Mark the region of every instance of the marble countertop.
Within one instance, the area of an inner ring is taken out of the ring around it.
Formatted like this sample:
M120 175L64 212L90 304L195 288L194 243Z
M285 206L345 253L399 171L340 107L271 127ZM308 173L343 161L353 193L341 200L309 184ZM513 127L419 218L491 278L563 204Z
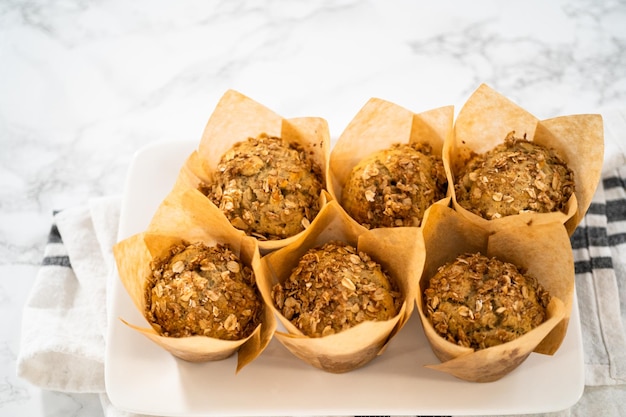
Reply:
M603 113L626 107L626 2L615 0L573 0L506 2L495 0L423 2L419 1L347 0L310 2L296 1L153 1L25 0L0 3L0 318L0 415L59 416L92 416L103 415L97 395L65 394L41 390L16 376L15 365L20 346L20 316L39 267L53 211L82 203L94 197L121 193L134 151L157 140L198 140L217 101L227 89L236 89L285 117L318 116L327 119L334 139L371 96L386 99L416 112L451 104L457 109L480 83L487 83L541 119L576 113ZM590 411L596 403L626 396L622 388L586 390L582 408Z

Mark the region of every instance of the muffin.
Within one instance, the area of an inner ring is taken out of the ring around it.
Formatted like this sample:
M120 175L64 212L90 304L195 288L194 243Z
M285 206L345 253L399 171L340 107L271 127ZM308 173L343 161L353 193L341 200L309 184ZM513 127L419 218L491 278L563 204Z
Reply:
M272 311L282 328L274 333L274 338L294 356L317 369L333 373L349 372L367 364L384 354L386 347L407 323L416 306L415 299L419 293L418 286L424 262L424 241L420 228L381 228L368 230L360 226L349 216L335 198L324 205L309 229L290 243L262 257L258 285L266 306Z
M488 220L529 212L536 213L546 213L564 210L567 203L574 192L574 173L554 150L522 138L515 137L515 132L510 132L503 143L482 154L474 155L460 171L455 184L456 200L461 207Z
M278 137L261 134L257 137L236 143L223 155L218 164L213 183L199 188L224 213L234 227L261 240L269 240L284 239L295 235L307 227L319 211L319 199L323 186L323 179L320 167L315 164L298 144L289 142Z
M331 241L319 247L310 249L300 258L299 262L285 282L275 285L272 290L272 299L279 312L307 336L320 337L338 333L365 321L382 321L390 319L398 314L403 298L386 272L364 252L358 252L353 246L337 241Z
M426 287L423 300L427 316L438 334L452 343L477 350L483 349L509 342L525 334L543 323L547 317L547 307L551 298L547 291L540 285L534 277L528 275L511 263L504 262L494 257L489 258L479 253L473 253L460 256L439 268Z
M169 254L163 259L156 259L151 265L152 273L146 288L146 317L155 330L162 336L171 337L182 337L199 335L226 340L240 340L250 335L259 324L262 307L262 301L256 287L254 274L251 268L243 264L227 245L207 246L201 242L193 243L184 242L170 248Z
M447 179L441 158L432 154L431 145L414 143L401 144L397 143L386 149L374 152L357 164L352 170L345 184L342 194L342 205L352 218L368 229L384 227L419 226L427 208L435 202L445 197L447 188Z

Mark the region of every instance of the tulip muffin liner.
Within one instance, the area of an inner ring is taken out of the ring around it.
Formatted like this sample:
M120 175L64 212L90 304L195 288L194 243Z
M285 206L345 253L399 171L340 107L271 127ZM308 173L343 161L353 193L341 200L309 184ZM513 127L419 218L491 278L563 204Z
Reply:
M454 124L454 133L444 145L443 157L449 183L454 208L473 222L493 231L505 228L516 227L526 223L542 223L559 222L564 223L570 236L586 213L599 181L603 162L604 142L602 117L597 114L586 114L562 116L544 120L540 120L527 111L485 84L481 84L470 96L459 112ZM454 186L458 173L467 162L472 153L482 154L502 143L510 132L515 132L515 137L521 137L548 148L554 149L574 173L575 190L563 211L548 213L525 213L488 220L461 207L457 201Z
M174 187L197 188L211 184L217 171L217 166L222 156L236 143L265 134L282 138L291 143L298 143L310 158L319 166L322 174L321 182L324 187L328 179L330 136L327 121L317 117L306 117L286 119L246 96L234 90L228 90L218 102L207 123L197 149L188 156ZM305 233L306 229L295 235L282 239L269 240L257 239L260 251L264 254L288 244L296 239L300 234ZM214 216L234 228L224 213L207 197L207 209ZM324 188L320 193L318 204L320 208L324 206L330 197L329 193Z
M533 352L552 355L558 350L566 334L574 296L574 271L573 254L566 229L559 222L525 225L498 230L494 232L481 228L451 208L439 205L429 208L423 229L426 256L423 273L416 298L419 315L427 338L433 351L442 363L427 367L451 374L461 379L478 382L496 381L516 368ZM515 340L496 346L480 350L459 346L445 339L436 332L426 315L423 297L424 290L439 267L466 253L478 253L514 264L536 279L551 296L546 319L542 324Z
M147 282L152 272L151 263L166 256L172 246L184 242L202 242L208 246L219 244L227 244L243 263L253 269L257 283L264 272L260 266L260 255L256 240L247 236L242 232L228 227L202 208L206 199L199 191L191 189L174 188L159 206L147 230L119 242L113 248L120 279L137 309L145 318ZM189 362L201 362L222 360L238 352L237 372L256 358L266 348L272 337L276 326L276 320L271 311L264 305L259 324L250 336L240 340L223 340L206 336L168 337L159 334L147 321L141 325L132 324L121 318L123 322L175 356Z
M353 168L362 160L375 152L391 148L395 143L406 144L421 143L430 145L433 154L441 157L444 144L453 133L453 122L454 110L453 106L446 106L419 113L415 113L394 103L377 98L371 98L359 111L340 135L330 154L330 173L327 184L328 190L332 197L341 203L343 189Z
M315 367L331 373L344 373L363 366L382 353L389 342L406 323L413 311L418 279L421 274L424 258L423 242L418 228L413 227L395 228L394 233L389 233L390 229L382 228L368 231L363 229L342 210L337 201L332 200L322 210L310 227L310 232L288 245L263 257L262 265L266 272L260 276L267 280L259 283L259 287L266 302L274 312L285 331L276 330L275 337L295 356ZM398 314L389 320L362 322L353 327L331 335L320 337L310 337L305 335L288 320L275 306L272 297L273 286L286 280L303 255L308 249L317 247L334 240L345 242L366 253L383 267L398 286L405 300Z

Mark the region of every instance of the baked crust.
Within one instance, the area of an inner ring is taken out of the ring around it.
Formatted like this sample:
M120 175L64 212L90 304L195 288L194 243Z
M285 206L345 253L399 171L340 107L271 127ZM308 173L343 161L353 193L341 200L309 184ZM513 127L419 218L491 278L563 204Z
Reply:
M164 336L177 337L200 335L227 340L238 340L248 336L259 324L262 307L261 298L256 286L254 274L250 267L243 264L235 254L225 245L207 246L201 242L189 244L184 242L171 248L167 257L155 260L152 265L152 273L146 289L146 317L158 333Z
M423 300L427 316L438 333L449 341L461 346L482 349L508 342L526 333L541 324L546 318L546 309L550 299L548 292L532 277L522 271L513 264L476 253L460 255L455 260L440 267L429 283L423 294Z
M435 202L445 197L447 188L447 180L441 158L432 154L431 146L425 144L394 144L390 148L375 152L358 163L351 172L344 187L342 195L342 204L351 217L367 228L410 226L419 226L427 208Z
M321 169L306 153L302 147L280 138L262 134L257 137L237 143L223 155L218 165L214 183L201 187L201 191L210 198L213 203L221 209L233 226L261 240L272 240L288 238L304 230L319 212L319 200L323 185Z
M474 155L459 173L455 185L456 201L464 208L488 220L529 212L544 213L563 210L574 191L574 174L564 161L552 150L522 138L516 138L513 131L506 138L504 143L483 154Z
M305 334L311 337L320 337L340 332L367 320L386 320L395 316L399 311L403 298L400 292L396 289L393 281L382 269L380 265L363 252L359 252L353 247L342 242L335 241L327 243L320 247L311 249L303 255L289 277L284 283L275 285L272 290L272 298L276 306L283 316L289 320Z

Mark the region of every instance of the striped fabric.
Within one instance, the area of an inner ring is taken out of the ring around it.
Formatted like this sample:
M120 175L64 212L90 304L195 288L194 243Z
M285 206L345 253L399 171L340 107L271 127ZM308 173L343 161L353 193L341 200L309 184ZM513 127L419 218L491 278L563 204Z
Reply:
M62 266L70 268L72 267L69 256L63 244L63 239L56 224L57 223L52 223L48 237L48 241L44 253L43 259L41 263L42 266ZM57 212L53 213L57 215Z
M79 393L95 393L104 392L104 365L105 341L102 329L106 323L105 304L106 296L105 292L108 269L102 260L101 251L93 221L92 212L88 206L79 206L54 213L53 220L41 266L23 310L20 346L16 367L18 376L46 390ZM116 222L115 213L111 211L108 216Z
M42 262L42 266L59 266L71 268L71 263L61 235L55 220L54 217L61 211L56 209L53 213L53 221L48 235L47 244L44 252L44 256Z
M576 286L583 338L583 346L585 359L586 385L609 385L626 383L626 304L626 169L622 167L605 173L600 183L585 217L571 238L571 242L575 260Z
M64 248L62 239L57 226L53 222L48 237L46 249L42 262L42 266L59 266L71 268L70 258Z
M586 258L577 259L575 265L577 274L586 272L590 272L594 269L613 268L612 258L610 248L626 243L626 182L616 170L611 176L603 178L602 187L596 195L605 194L605 201L594 201L590 206L587 213L588 226L579 227L571 238L572 248L578 250L594 247L593 253L597 255Z

